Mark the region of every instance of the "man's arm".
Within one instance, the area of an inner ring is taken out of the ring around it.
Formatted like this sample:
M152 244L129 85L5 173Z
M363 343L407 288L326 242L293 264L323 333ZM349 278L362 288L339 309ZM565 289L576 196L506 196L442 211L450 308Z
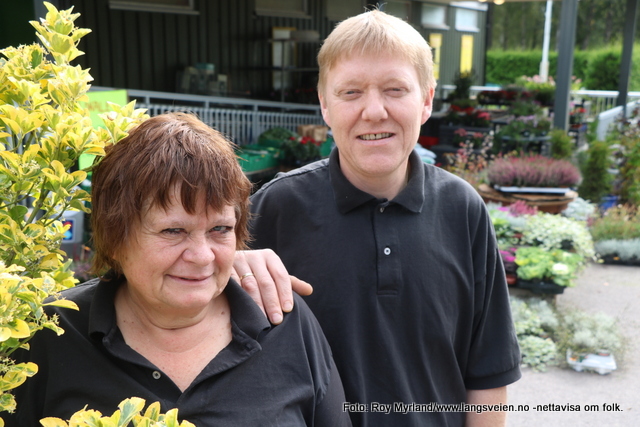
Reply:
M234 262L234 269L232 276L254 300L273 324L280 324L283 319L283 311L288 312L292 310L293 306L292 290L301 295L310 295L313 289L309 283L289 275L280 258L270 249L263 250L237 251Z
M498 388L481 390L467 390L467 404L488 404L492 405L502 403L507 404L507 386ZM506 426L506 412L485 412L481 413L469 412L467 414L465 427L502 427Z

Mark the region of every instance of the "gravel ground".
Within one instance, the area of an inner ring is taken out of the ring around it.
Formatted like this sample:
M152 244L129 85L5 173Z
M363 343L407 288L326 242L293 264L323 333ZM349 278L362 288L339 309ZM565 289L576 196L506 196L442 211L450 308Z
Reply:
M606 375L588 372L577 372L569 368L552 367L545 372L537 372L525 367L522 378L509 387L509 403L516 405L529 405L529 410L508 413L508 427L542 426L557 427L580 426L635 427L640 425L640 267L602 265L592 264L582 272L576 287L566 289L564 293L555 297L558 308L577 308L589 312L603 312L618 319L621 331L628 343L624 359L616 358L618 370ZM568 410L569 405L581 411ZM536 410L537 405L550 405ZM592 411L586 411L584 407L591 407Z

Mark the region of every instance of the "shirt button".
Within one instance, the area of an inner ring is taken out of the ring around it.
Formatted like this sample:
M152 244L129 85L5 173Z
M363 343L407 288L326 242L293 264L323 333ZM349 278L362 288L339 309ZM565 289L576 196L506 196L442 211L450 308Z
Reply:
M158 371L153 371L152 375L155 380L156 378L156 380L161 378L161 373Z
M380 207L379 209L380 213L383 213L385 209L384 207Z
M385 255L390 255L391 253L391 249L389 247L385 247L383 252L384 252Z

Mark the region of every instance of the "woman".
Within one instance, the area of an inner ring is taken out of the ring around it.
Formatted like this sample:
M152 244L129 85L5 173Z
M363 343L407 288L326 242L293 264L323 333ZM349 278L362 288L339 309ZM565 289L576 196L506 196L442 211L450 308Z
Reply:
M148 402L161 401L163 411L177 407L179 416L199 426L226 425L350 425L347 413L343 412L344 393L325 338L307 306L297 297L295 307L279 326L271 326L258 307L230 276L236 249L244 248L247 240L248 198L252 187L237 162L233 147L222 135L189 114L166 114L146 120L119 143L110 147L93 174L92 224L95 250L94 270L107 272L105 276L63 292L65 298L75 301L81 310L53 309L66 333L59 337L47 330L38 333L31 342L31 350L19 356L40 366L38 374L16 390L17 412L6 419L6 426L38 425L38 419L52 416L66 419L86 405L109 415L123 399L137 395Z

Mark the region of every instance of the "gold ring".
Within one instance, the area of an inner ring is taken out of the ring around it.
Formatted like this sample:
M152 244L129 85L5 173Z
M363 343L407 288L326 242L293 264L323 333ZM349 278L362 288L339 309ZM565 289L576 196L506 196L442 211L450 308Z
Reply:
M240 280L241 282L244 278L248 277L253 276L255 275L251 272L247 273L246 273L241 276L240 275Z

